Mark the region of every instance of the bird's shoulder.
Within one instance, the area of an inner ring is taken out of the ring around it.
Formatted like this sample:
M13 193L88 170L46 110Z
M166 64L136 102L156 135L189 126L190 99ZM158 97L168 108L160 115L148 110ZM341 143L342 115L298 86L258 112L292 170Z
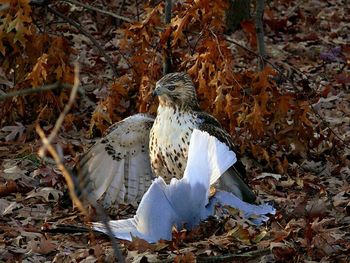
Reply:
M215 137L221 142L226 144L230 149L234 151L235 147L231 137L229 133L224 129L216 118L209 114L205 112L201 111L197 111L193 113L197 119L197 127L199 130L204 131Z
M154 117L151 115L143 113L139 113L134 115L133 115L124 119L123 120L113 124L104 132L103 136L106 138L115 137L119 136L124 133L129 133L130 131L135 132L139 132L143 130L147 132L149 130L150 130L154 122Z
M218 139L220 142L224 143L228 146L231 151L235 152L235 153L237 157L237 161L234 165L234 169L240 174L242 178L246 178L246 173L245 168L241 161L240 160L240 155L238 150L237 152L237 149L231 136L221 125L217 119L211 115L205 112L201 111L196 111L194 113L197 119L197 128L202 131L204 131Z
M195 118L197 118L199 124L206 125L212 125L216 127L222 127L218 120L216 118L209 114L203 111L193 111Z

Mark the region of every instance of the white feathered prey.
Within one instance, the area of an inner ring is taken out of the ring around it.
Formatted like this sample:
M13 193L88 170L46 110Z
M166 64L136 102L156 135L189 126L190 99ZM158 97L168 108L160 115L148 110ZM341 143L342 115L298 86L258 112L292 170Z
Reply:
M255 223L260 223L267 220L266 214L275 212L274 208L268 205L257 206L246 203L230 193L222 191L217 192L214 197L209 200L209 189L211 184L215 183L226 170L236 162L236 156L234 152L229 150L228 146L206 132L194 129L190 141L187 165L182 179L173 178L170 182L170 184L166 184L163 178L159 177L155 179L150 187L143 197L134 217L129 219L110 221L110 226L115 237L127 240L131 240L133 236L147 240L149 242L156 242L161 239L171 240L172 227L175 226L179 229L185 226L187 229L191 229L201 221L214 214L214 208L216 204L229 205L239 209L243 209L244 215L248 217L254 215ZM106 232L105 226L101 223L93 223L93 229L102 232Z

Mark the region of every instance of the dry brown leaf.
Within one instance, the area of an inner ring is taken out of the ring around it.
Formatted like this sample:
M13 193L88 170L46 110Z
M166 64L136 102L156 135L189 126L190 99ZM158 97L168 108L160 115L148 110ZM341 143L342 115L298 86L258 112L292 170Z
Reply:
M57 245L50 240L51 239L46 239L45 237L41 236L40 238L36 238L31 240L28 244L28 248L30 249L30 252L46 255L44 254L48 254L57 249Z

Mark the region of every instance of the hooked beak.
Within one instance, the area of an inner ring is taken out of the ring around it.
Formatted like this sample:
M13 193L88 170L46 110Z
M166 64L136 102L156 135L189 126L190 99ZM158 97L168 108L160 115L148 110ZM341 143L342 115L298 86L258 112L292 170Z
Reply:
M163 93L161 93L161 88L157 83L156 86L152 93L153 97L159 96Z

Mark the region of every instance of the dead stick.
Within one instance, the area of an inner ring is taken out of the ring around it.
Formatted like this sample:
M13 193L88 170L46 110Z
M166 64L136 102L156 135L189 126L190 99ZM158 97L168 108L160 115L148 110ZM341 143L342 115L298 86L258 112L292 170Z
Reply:
M264 59L266 56L264 37L263 19L265 2L264 0L257 0L256 7L256 32L257 36L258 52L260 56L259 63L259 70L262 71L264 67Z
M38 123L36 126L36 130L41 138L43 145L39 150L39 157L43 158L47 149L54 159L58 167L62 172L64 177L66 180L69 191L74 204L85 214L87 215L87 212L81 202L75 194L75 190L74 183L70 174L63 164L57 152L51 144L52 139L56 136L59 129L67 113L70 109L74 101L79 84L79 68L76 63L74 70L74 85L73 85L68 104L65 107L63 111L60 115L51 134L50 134L48 139Z
M63 163L59 155L52 145L51 143L52 139L56 136L58 131L61 126L66 115L68 113L74 102L79 85L79 67L76 63L74 70L74 84L70 96L69 101L60 115L51 134L47 138L44 132L38 124L36 126L36 130L40 137L44 145L39 149L39 156L43 158L47 149L54 159L58 167L61 171L67 183L71 199L76 206L81 211L86 215L88 214L82 203L76 194L74 181L72 176ZM125 262L124 258L116 241L114 237L110 226L109 221L105 213L101 207L95 201L88 198L88 201L92 201L93 205L97 208L97 211L100 216L103 223L106 227L107 231L112 243L113 248L115 252L118 262Z
M113 13L102 9L97 8L93 6L88 5L74 0L59 0L61 1L70 3L75 5L79 5L89 10L95 11L100 13L108 15L118 19L121 20L125 21L129 23L133 23L134 21L126 17L119 15Z
M171 50L170 35L169 37L166 44L166 50L162 51L164 52L163 57L163 75L164 75L171 72ZM172 2L172 0L165 0L165 25L169 25L171 21Z
M75 100L76 94L78 90L79 84L79 67L77 63L74 68L75 74L74 80L74 84L71 91L68 103L65 106L59 117L56 122L54 127L48 138L48 143L51 144L52 140L56 137L59 130L63 122L65 117L71 108ZM44 156L46 150L46 146L44 146L40 148L39 153L40 156Z
M48 139L38 124L36 130L42 140L43 144L49 152L53 157L58 167L61 171L66 181L70 196L72 200L76 207L86 215L88 214L82 203L76 194L75 189L75 185L73 179L71 175L62 162L57 152L51 144L50 144ZM106 226L107 232L109 236L112 243L112 246L115 252L118 262L125 262L124 258L120 250L119 246L114 237L107 217L104 212L102 208L95 203L95 207L97 208L97 212L100 216L102 220L102 223Z
M56 82L56 83L51 84L33 88L18 90L13 92L5 93L0 95L0 101L5 100L5 99L17 96L23 96L31 94L43 92L55 89L61 88L65 89L72 88L72 85L65 83Z
M208 257L199 257L197 258L197 262L209 263L224 262L234 262L234 259L238 257L254 257L261 256L272 252L270 248L267 249L265 249L250 251L244 253L230 254Z

